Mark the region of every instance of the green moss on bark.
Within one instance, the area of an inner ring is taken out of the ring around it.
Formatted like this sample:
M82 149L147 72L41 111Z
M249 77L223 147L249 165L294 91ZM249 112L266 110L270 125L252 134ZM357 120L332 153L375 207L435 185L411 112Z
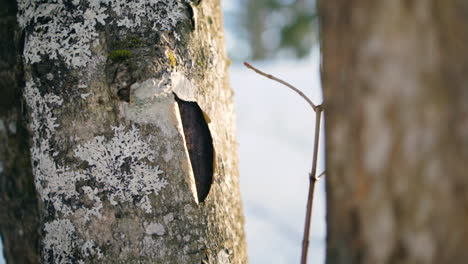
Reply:
M120 49L110 52L108 57L111 61L116 62L121 62L129 59L132 55L131 51L123 49Z

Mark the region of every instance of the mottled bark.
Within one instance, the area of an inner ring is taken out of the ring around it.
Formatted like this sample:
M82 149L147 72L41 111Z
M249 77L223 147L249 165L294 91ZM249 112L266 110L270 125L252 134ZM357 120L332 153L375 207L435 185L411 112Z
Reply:
M327 196L328 212L327 263L465 263L468 258L468 176L467 172L468 148L468 54L465 47L468 40L468 2L456 0L440 1L410 1L406 0L384 1L359 0L355 1L321 0L320 5L323 61L322 75L327 121Z
M221 9L218 1L204 1L198 2L169 0L149 1L145 0L75 1L32 2L19 0L19 23L25 31L25 92L31 135L31 156L36 187L41 203L41 252L43 262L69 263L246 263L243 222L238 180L233 104L227 77L227 60L224 49ZM175 97L196 107L188 107L188 116L196 117L200 126L184 120ZM193 144L202 135L204 144Z
M31 171L30 158L28 142L29 138L21 113L21 97L22 75L21 52L22 43L21 32L16 21L16 1L0 1L0 59L0 230L4 251L4 255L8 263L39 263L38 236L38 214L36 194L34 189L33 178Z

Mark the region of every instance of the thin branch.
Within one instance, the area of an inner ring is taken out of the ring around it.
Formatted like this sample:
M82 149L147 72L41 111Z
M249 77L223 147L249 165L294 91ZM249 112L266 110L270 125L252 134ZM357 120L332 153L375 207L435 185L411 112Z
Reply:
M321 175L316 176L318 154L319 138L321 122L321 118L323 110L323 105L316 105L304 94L300 90L288 83L269 74L263 72L244 61L245 66L253 70L257 73L282 84L288 87L300 95L304 99L308 102L308 104L312 107L314 111L316 116L315 123L315 130L313 152L312 164L312 168L309 177L309 189L307 202L306 215L302 245L301 264L306 264L307 260L310 232L312 213L313 200L314 196L315 184L319 179L325 175L325 171L320 174Z
M314 147L312 163L312 167L309 178L309 190L307 202L306 212L306 216L304 230L304 234L303 238L301 260L301 264L306 264L307 262L308 248L309 244L310 230L312 214L314 193L315 188L315 184L317 180L316 175L317 163L318 155L319 137L321 120L322 108L319 104L316 113L314 143Z
M257 73L275 81L276 81L288 87L297 93L304 99L306 100L308 104L312 107L315 112L317 107L302 91L301 91L292 85L270 74L268 74L254 67L250 64L246 62L244 62L244 65Z
M319 174L319 175L315 177L316 181L320 180L320 179L326 175L326 171L323 171L323 172Z

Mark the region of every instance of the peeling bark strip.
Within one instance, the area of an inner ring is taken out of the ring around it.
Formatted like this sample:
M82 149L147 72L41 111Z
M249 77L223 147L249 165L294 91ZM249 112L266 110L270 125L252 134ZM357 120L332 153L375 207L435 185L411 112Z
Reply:
M24 96L27 106L31 139L31 160L35 186L41 203L42 261L48 263L246 263L242 210L239 192L232 92L228 86L226 59L223 44L221 11L219 1L203 1L194 7L190 1L166 0L99 0L47 1L23 0L18 3L19 10L18 21L25 33L25 81ZM175 96L186 102L179 107ZM203 113L212 121L204 123ZM185 138L184 127L192 134Z
M213 149L211 133L206 122L202 111L196 102L189 102L180 99L175 95L176 100L180 111L185 139L188 150L197 189L198 202L203 203L208 194L213 180Z

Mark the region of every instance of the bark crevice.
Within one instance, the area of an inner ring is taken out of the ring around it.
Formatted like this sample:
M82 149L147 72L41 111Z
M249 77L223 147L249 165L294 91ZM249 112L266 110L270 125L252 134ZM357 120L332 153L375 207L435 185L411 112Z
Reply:
M202 110L196 102L185 101L181 99L174 93L175 98L178 105L181 117L184 134L186 145L189 155L194 177L195 179L198 201L200 203L204 202L209 193L213 180L213 163L214 153L212 136Z

